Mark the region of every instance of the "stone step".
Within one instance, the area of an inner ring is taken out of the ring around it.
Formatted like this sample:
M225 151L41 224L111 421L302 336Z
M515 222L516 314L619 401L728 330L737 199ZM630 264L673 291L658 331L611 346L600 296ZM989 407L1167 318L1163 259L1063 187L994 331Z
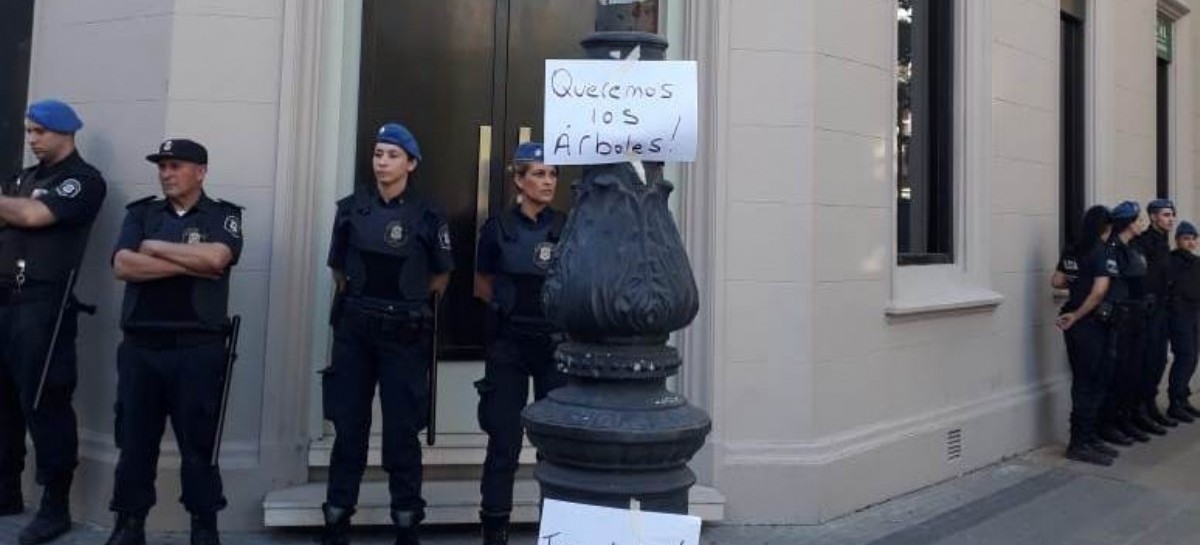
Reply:
M425 524L436 525L478 523L479 481L469 480L440 480L424 482L423 494L427 502ZM326 485L321 481L272 492L263 501L264 525L270 527L320 526L324 523L321 507L325 497ZM390 525L389 498L386 481L369 481L362 484L357 512L352 521L355 526ZM540 496L537 481L530 479L520 479L515 483L512 521L520 523L532 523L538 521L538 504ZM715 489L695 485L690 492L689 513L707 522L723 520L725 498Z

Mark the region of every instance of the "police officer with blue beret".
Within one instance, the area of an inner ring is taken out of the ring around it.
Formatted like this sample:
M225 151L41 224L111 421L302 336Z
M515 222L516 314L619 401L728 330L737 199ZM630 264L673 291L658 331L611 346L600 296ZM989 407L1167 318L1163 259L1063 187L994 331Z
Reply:
M1133 240L1132 244L1146 257L1148 269L1145 285L1149 304L1145 336L1145 355L1142 381L1138 395L1140 403L1133 411L1132 417L1134 425L1143 431L1157 435L1165 435L1166 428L1177 426L1177 421L1163 415L1157 404L1158 389L1167 366L1168 346L1168 330L1167 303L1170 268L1170 235L1175 223L1175 206L1170 199L1156 199L1147 204L1147 211L1150 222L1150 227Z
M1127 447L1135 441L1146 442L1150 437L1138 426L1134 425L1133 418L1140 406L1141 380L1144 374L1142 369L1148 311L1152 302L1148 296L1146 288L1148 268L1145 256L1130 243L1143 229L1143 224L1139 221L1140 207L1135 201L1124 201L1112 209L1110 216L1111 227L1107 243L1108 251L1117 262L1120 282L1114 282L1112 299L1115 304L1114 335L1107 350L1115 360L1114 374L1101 409L1101 423L1100 437L1108 442Z
M110 507L117 519L108 545L144 545L144 519L156 501L155 484L160 443L168 417L176 437L181 461L182 504L191 515L191 544L218 545L217 512L226 506L219 468L211 462L222 400L229 322L227 311L231 267L237 263L243 244L242 214L239 205L210 198L202 188L207 175L208 155L203 145L188 139L168 139L147 160L157 165L163 198L148 197L129 203L112 258L115 276L126 283L121 315L124 337L118 349L118 386L114 433L120 452Z
M484 378L474 383L479 393L478 417L481 428L488 434L487 451L481 483L481 519L485 545L506 545L515 473L518 468L523 436L520 414L526 403L532 378L535 399L542 399L553 389L566 384L565 376L556 369L553 354L561 334L546 318L541 302L541 287L566 219L565 214L550 207L557 188L558 172L556 167L544 164L542 143L522 143L516 150L509 172L518 190L518 203L482 225L477 252L476 295L489 304L487 353Z
M417 140L405 126L391 122L378 129L373 150L374 185L356 188L354 194L338 201L328 262L339 290L331 317L334 333L331 367L323 371L324 416L333 423L336 435L331 459L324 515L326 524L322 544L344 545L367 460L373 396L378 384L383 420L382 465L389 475L392 519L396 528L396 545L418 544L418 524L424 519L424 502L421 496L422 468L419 431L427 425L429 388L427 373L433 347L431 293L444 293L453 264L450 236L445 216L429 201L413 193L409 178L422 159Z
M1200 415L1200 410L1190 403L1190 382L1196 369L1198 344L1197 317L1200 312L1200 258L1195 254L1200 234L1192 223L1184 221L1179 224L1175 234L1176 248L1171 254L1170 297L1168 312L1170 341L1173 357L1169 380L1169 403L1167 416L1182 422L1193 423Z
M0 516L21 513L24 509L21 485L27 429L36 450L37 482L45 488L37 515L18 537L22 545L45 543L70 530L68 498L77 457L76 417L71 405L76 382L76 307L70 291L87 244L89 231L106 195L106 184L100 172L83 160L75 147L75 134L84 126L72 107L56 99L32 103L26 112L25 127L28 146L39 162L0 186L0 371L0 479Z
M1109 210L1103 206L1092 206L1084 215L1080 238L1065 249L1052 279L1054 288L1069 290L1069 297L1055 323L1064 333L1072 375L1071 393L1070 442L1065 454L1068 459L1104 466L1111 465L1118 452L1101 441L1098 435L1099 412L1112 378L1113 361L1105 352L1108 346L1113 313L1113 297L1121 291L1122 286L1112 289L1113 284L1121 283L1118 264L1104 240L1109 233Z

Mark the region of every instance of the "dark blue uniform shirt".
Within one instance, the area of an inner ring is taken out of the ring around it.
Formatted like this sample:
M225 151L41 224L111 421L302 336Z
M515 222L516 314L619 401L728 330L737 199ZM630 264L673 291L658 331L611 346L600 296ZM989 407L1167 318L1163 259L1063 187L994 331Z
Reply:
M122 311L122 327L127 331L220 331L226 324L229 282L229 266L216 280L186 276L177 276L142 282L127 282ZM237 263L242 249L242 216L240 207L225 201L215 201L202 194L196 205L181 215L167 200L151 197L130 203L113 255L123 249L137 251L144 240L157 240L175 243L222 243L232 252L231 266Z
M1068 277L1069 298L1062 308L1062 312L1072 312L1081 307L1093 289L1096 278L1103 277L1114 279L1118 277L1120 272L1119 265L1109 246L1099 243L1085 256L1077 257L1071 249L1065 251L1059 262L1057 269ZM1118 291L1111 283L1104 300L1111 301Z
M1144 300L1147 293L1146 286L1146 279L1148 272L1148 264L1142 253L1132 246L1121 241L1118 236L1112 235L1106 244L1112 256L1117 261L1119 272L1119 282L1111 289L1112 295L1111 300L1115 302L1140 302Z
M516 206L497 217L490 218L481 229L477 259L477 269L479 273L493 276L493 307L506 316L530 318L544 318L541 302L541 289L565 220L565 215L548 207L542 210L535 220L527 216Z
M51 166L40 165L28 168L0 188L5 196L34 198L46 205L55 217L55 224L44 228L28 229L12 226L0 227L0 278L13 279L18 259L26 262L26 275L30 280L49 282L65 282L70 270L78 266L84 252L91 224L98 213L106 193L106 185L99 171L83 161L76 151L63 160Z
M424 308L428 301L430 276L450 272L454 266L449 229L444 215L426 200L409 192L385 202L375 188L359 190L338 202L327 266L344 274L346 281L346 296L351 299L403 305L408 308Z

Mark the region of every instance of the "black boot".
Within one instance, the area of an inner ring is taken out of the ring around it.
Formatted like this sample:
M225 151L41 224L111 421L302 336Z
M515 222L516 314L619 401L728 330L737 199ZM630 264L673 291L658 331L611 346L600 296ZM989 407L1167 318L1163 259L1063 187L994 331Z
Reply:
M508 545L508 526L510 518L510 512L496 513L491 513L484 511L480 511L480 518L482 525L483 545Z
M1123 433L1116 426L1107 426L1102 428L1098 433L1098 437L1105 442L1122 446L1133 446L1134 440Z
M130 514L118 513L113 531L106 545L146 545L144 524L145 520L144 516L139 516Z
M1195 417L1185 408L1179 400L1172 400L1167 411L1167 416L1175 420L1185 423L1192 423L1195 421Z
M216 513L191 514L191 545L220 545Z
M348 534L350 526L350 520L355 511L353 508L346 508L338 507L325 503L322 507L325 523L320 545L348 545L349 541Z
M69 504L70 478L60 478L52 480L46 484L40 506L36 515L23 529L19 536L19 545L40 545L51 541L69 531L71 527L71 521L69 511Z
M24 512L24 502L19 479L5 483L0 485L0 516L5 516L21 514Z
M420 523L424 518L424 513L417 511L411 511L391 510L391 517L395 526L396 536L395 545L420 545L418 529Z
M1131 410L1129 414L1130 418L1129 420L1133 427L1142 432L1155 435L1162 436L1166 434L1166 429L1160 426L1149 418L1143 406Z
M1190 401L1187 397L1183 397L1176 401L1182 406L1182 408L1188 413L1195 418L1200 419L1200 410L1190 403Z
M1169 418L1161 412L1155 401L1151 400L1144 405L1144 412L1148 419L1162 427L1167 428L1177 427L1178 423L1173 419Z
M1114 459L1119 457L1120 453L1118 450L1109 446L1097 436L1095 436L1088 441L1087 444L1091 449Z
M1114 424L1116 428L1121 433L1135 441L1145 443L1150 441L1150 436L1138 428L1132 423L1132 419L1128 411L1123 411L1117 418Z

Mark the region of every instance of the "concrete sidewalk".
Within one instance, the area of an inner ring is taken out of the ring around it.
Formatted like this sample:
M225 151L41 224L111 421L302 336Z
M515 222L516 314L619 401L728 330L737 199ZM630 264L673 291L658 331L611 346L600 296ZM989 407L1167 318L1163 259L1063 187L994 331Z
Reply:
M884 503L820 526L712 526L705 528L702 543L710 545L771 545L788 544L851 545L1028 545L1032 544L1109 545L1200 545L1200 423L1177 428L1165 438L1157 438L1148 444L1126 449L1113 467L1101 468L1065 461L1061 456L1062 446L1043 449ZM316 531L274 531L267 533L224 535L224 545L297 545L313 543ZM428 529L422 541L427 545L463 545L479 543L476 526ZM103 545L109 529L78 524L75 531L55 543L63 545ZM16 544L17 534L29 515L0 519L0 545ZM387 528L356 530L354 544L383 545L392 543ZM525 526L514 532L511 541L515 545L534 544L536 528ZM151 536L152 545L188 544L187 534Z

